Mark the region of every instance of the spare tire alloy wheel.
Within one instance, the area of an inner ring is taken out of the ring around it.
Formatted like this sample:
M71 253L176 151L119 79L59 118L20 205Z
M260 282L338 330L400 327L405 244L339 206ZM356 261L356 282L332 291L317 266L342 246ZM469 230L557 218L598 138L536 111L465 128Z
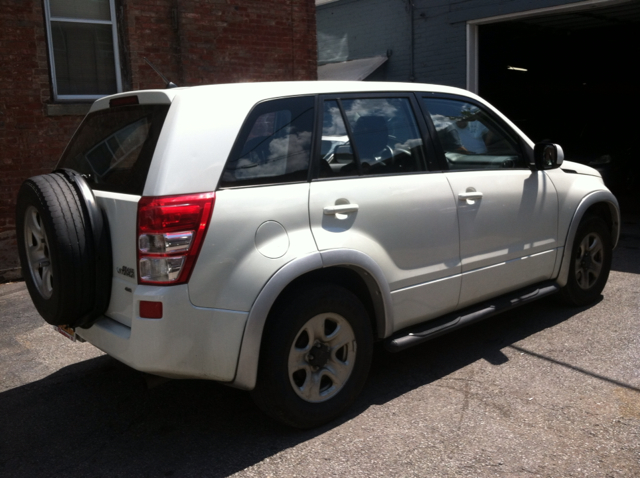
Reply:
M34 206L29 206L25 212L24 225L24 236L26 255L29 272L37 290L43 299L49 299L53 292L53 268L51 262L49 244L39 211Z
M288 371L291 384L298 396L308 402L315 403L328 400L340 391L352 373L356 358L356 344L355 335L348 321L343 317L334 313L324 313L311 318L302 328L293 343L289 354Z
M286 296L270 315L263 335L257 383L252 395L257 405L270 416L289 425L300 428L316 427L332 420L341 414L353 403L365 384L371 362L373 343L370 319L365 308L355 295L341 287L325 284L315 284L292 292Z
M96 291L96 265L97 261L90 222L83 208L84 198L63 171L26 179L19 190L16 208L16 227L19 254L26 284L36 309L47 322L53 325L66 325L74 327L86 324L88 315L95 303Z

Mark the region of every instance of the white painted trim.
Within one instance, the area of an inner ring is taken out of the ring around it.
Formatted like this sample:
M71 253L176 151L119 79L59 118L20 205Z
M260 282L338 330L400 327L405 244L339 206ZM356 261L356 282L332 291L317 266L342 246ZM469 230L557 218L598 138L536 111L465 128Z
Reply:
M107 95L58 95L57 77L56 75L51 22L68 22L94 24L111 25L112 37L114 52L114 61L117 93L122 92L122 83L119 50L115 4L115 0L109 0L111 17L110 21L100 20L92 20L76 19L61 17L52 17L50 11L50 0L45 0L44 4L46 24L46 30L49 56L50 60L49 65L50 65L53 96L54 101L92 101Z
M467 90L477 94L479 89L478 80L478 25L468 22L466 28L466 33L467 37L466 41L467 47L467 60L466 64L467 76L466 86Z
M113 23L111 20L104 20L82 19L78 18L56 17L50 17L50 21L64 22L69 23L95 24L110 25Z
M110 0L111 13L112 29L112 33L114 53L114 61L116 81L117 92L119 93L123 91L122 86L121 67L120 63L119 48L118 35L117 22L115 0Z
M472 20L468 20L466 29L467 39L467 59L466 63L467 67L467 89L472 92L477 94L479 89L478 80L478 72L479 68L478 59L478 25L488 24L550 14L558 14L591 9L619 4L627 3L634 0L584 0L584 1L556 6L530 10L508 14Z
M479 25L499 22L504 21L515 20L521 18L551 14L567 13L573 11L584 10L619 4L627 3L634 0L584 0L584 1L556 6L530 10L525 11L473 20L468 21L468 24Z
M56 94L56 100L60 102L73 102L75 101L82 102L86 101L91 102L108 95L64 95Z

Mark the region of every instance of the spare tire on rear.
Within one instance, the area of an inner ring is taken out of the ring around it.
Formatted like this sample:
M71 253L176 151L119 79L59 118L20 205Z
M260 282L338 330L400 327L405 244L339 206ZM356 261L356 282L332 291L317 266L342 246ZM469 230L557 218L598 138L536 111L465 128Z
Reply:
M110 294L110 279L107 285L108 290L97 293L97 283L111 274L110 265L105 271L105 264L110 262L110 243L107 236L105 241L108 230L105 224L100 223L98 232L92 226L97 214L101 220L105 217L97 207L92 193L78 174L66 170L30 178L23 183L18 193L16 213L16 227L19 254L24 278L31 297L37 310L47 322L54 325L89 326L106 308ZM83 188L92 198L84 198ZM94 237L96 232L103 237ZM105 303L105 293L109 294Z

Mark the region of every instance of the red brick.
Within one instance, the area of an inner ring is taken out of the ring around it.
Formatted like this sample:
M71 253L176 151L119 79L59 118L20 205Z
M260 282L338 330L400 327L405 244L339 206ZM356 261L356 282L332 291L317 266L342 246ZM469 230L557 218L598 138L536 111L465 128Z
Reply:
M121 64L128 77L122 79L128 89L158 88L163 84L154 71L144 62L143 57L148 57L169 79L182 86L222 82L285 80L315 80L316 73L315 1L309 0L120 0L122 18L118 18ZM0 149L2 156L0 163L0 233L15 228L14 210L16 194L22 181L31 176L51 171L82 118L75 116L45 117L46 103L50 102L52 93L42 0L3 2L0 12L0 60L4 68L0 69ZM15 253L15 249L0 257L0 270L6 267L5 259ZM173 9L177 5L177 30L173 24Z

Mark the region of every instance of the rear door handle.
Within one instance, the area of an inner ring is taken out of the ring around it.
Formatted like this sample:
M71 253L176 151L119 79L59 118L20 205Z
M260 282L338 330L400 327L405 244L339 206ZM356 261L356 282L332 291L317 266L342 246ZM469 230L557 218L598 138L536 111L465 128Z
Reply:
M473 200L478 200L483 198L483 193L475 191L471 192L467 192L459 193L458 197L460 201Z
M324 214L327 215L346 214L358 211L359 207L357 204L344 204L342 205L326 206L324 209Z

